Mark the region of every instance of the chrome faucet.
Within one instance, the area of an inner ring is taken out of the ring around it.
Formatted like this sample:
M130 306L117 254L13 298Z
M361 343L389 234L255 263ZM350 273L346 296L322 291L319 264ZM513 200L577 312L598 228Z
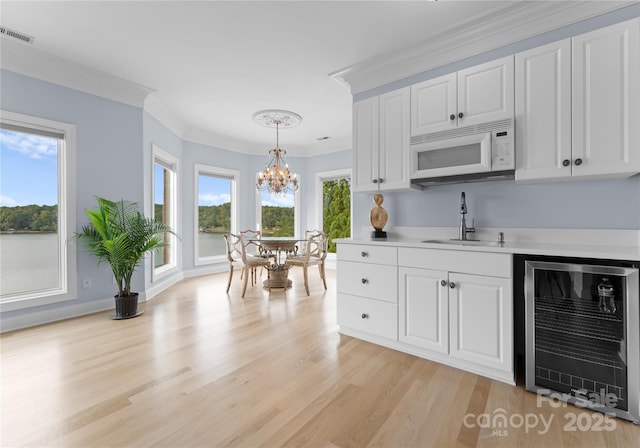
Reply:
M467 227L466 222L467 207L466 204L465 192L461 193L460 215L459 236L459 240L467 240L467 233L474 233L476 229L475 230L474 223L474 219L472 222L472 227Z

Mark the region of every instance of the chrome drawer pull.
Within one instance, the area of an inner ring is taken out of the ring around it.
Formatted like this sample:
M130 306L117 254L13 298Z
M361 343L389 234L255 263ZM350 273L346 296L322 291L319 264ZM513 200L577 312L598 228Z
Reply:
M361 279L362 284L366 284L368 283L368 279L364 278Z
M363 258L368 257L369 254L367 253L369 252L363 251L362 250L361 255Z
M441 280L441 286L443 286L443 287L447 285L447 284L446 280Z
M361 315L362 320L363 319L368 319L369 315L364 313Z

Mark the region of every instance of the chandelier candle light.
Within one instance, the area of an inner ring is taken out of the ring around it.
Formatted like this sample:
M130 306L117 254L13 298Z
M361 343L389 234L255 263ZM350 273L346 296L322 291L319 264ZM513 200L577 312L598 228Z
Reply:
M279 127L293 127L298 125L302 121L302 117L295 113L283 110L264 110L254 113L253 118L254 122L263 126L276 128L276 148L269 150L270 159L264 169L257 174L256 188L261 191L266 190L272 195L276 196L280 195L284 195L289 192L297 191L298 187L298 179L297 174L291 172L285 158L287 151L279 148Z

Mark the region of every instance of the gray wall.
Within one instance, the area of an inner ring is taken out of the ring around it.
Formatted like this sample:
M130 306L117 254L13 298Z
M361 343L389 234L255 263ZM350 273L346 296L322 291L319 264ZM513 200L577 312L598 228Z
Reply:
M517 184L513 181L503 181L436 186L428 187L422 192L385 193L384 206L389 214L388 228L394 226L419 227L456 227L459 222L460 192L465 191L468 208L468 221L474 217L476 227L506 228L556 228L579 229L640 229L640 175L629 178L614 180L599 180L582 182L535 184ZM372 194L354 194L354 229L370 225L368 219L369 212L372 206Z
M142 110L134 107L6 71L2 69L0 88L1 106L3 110L74 124L76 128L76 193L77 197L76 214L77 218L76 227L78 232L86 221L84 210L93 208L97 205L94 196L103 196L109 198L125 198L142 203L144 198L143 174L143 154L141 150L143 139ZM92 288L84 289L78 284L78 299L40 307L2 313L3 329L5 320L11 318L17 319L30 314L46 315L54 318L62 318L84 313L88 310L103 309L106 303L112 303L115 287L112 282L112 275L107 265L98 266L95 259L81 248L77 248L77 279L79 283L85 278L92 278ZM145 290L142 272L134 276L132 286L137 291Z

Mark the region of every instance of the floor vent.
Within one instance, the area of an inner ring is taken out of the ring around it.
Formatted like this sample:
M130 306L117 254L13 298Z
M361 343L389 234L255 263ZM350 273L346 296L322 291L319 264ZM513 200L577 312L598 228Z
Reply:
M0 26L0 36L4 37L16 39L26 43L32 44L35 38L26 34L19 32L4 26Z

